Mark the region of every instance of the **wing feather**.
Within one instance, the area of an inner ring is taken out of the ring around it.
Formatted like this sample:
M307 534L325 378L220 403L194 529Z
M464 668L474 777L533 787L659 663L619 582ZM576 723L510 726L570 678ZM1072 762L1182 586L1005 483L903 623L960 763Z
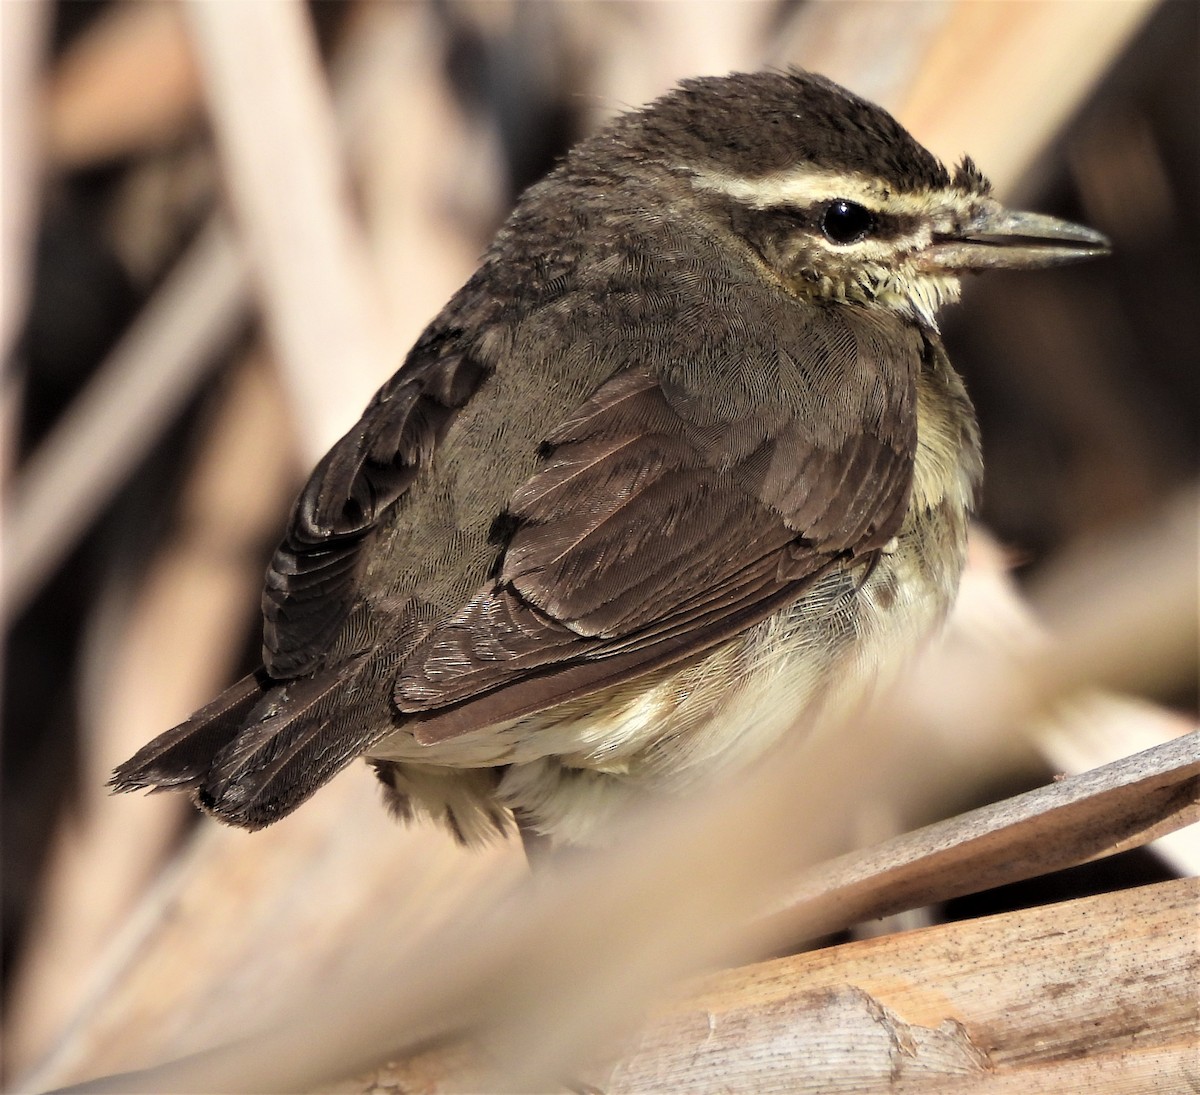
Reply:
M290 678L319 669L344 625L355 600L360 573L370 535L411 486L421 468L427 465L450 424L489 373L461 344L455 329L435 328L416 345L403 367L376 395L357 424L323 457L297 500L284 537L268 568L262 603L264 619L264 664L273 678Z
M434 741L583 694L611 680L700 654L795 600L815 577L839 562L860 558L865 567L900 527L909 496L915 435L915 362L900 362L894 398L883 414L870 404L880 388L872 375L857 397L844 375L854 366L855 341L846 339L842 373L835 379L849 394L840 432L814 432L807 417L781 399L736 416L706 406L701 396L643 368L615 375L548 437L540 469L514 493L506 516L510 537L494 577L457 612L437 623L401 664L394 695L400 711L416 719L419 740Z

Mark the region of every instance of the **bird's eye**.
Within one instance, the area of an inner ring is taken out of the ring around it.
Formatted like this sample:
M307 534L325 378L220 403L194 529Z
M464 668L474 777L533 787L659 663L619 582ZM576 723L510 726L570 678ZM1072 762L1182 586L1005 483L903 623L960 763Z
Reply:
M821 221L821 228L827 239L836 244L848 244L860 241L874 228L874 219L871 211L859 204L843 199L836 199L825 208Z

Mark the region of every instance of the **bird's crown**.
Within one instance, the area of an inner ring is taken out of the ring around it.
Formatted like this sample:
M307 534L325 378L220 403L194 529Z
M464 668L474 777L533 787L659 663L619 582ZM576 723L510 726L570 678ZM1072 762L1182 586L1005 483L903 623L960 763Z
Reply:
M968 193L987 194L990 184L967 158L952 176L937 158L920 145L887 111L817 74L792 69L787 72L734 73L729 76L690 78L643 109L624 115L613 128L612 137L640 155L689 166L700 172L756 179L774 178L800 167L816 175L883 180L896 190L919 191L954 187Z

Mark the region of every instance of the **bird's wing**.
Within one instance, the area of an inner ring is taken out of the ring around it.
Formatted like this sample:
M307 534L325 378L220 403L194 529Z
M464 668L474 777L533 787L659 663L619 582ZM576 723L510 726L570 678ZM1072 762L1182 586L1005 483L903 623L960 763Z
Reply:
M892 377L862 342L849 338L822 347L822 361L785 364L819 390L806 415L777 393L740 403L715 384L712 391L643 369L626 369L611 378L547 438L539 470L513 495L504 522L509 536L493 580L479 588L459 612L439 622L402 662L394 691L397 707L411 716L419 740L438 740L574 698L610 683L707 650L796 599L806 584L836 561L861 556L865 565L899 528L909 496L915 438L915 362L897 361Z
M294 506L286 533L269 566L263 597L265 667L273 678L289 678L317 670L355 601L364 545L388 509L405 494L457 415L489 373L459 342L453 330L432 327L414 348L403 368L377 393L358 422L317 465Z

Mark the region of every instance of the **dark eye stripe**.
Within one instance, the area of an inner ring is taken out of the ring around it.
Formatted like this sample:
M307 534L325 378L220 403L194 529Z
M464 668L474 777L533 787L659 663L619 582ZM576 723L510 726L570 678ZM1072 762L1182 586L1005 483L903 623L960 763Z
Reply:
M785 224L823 235L838 243L843 241L834 240L829 236L824 224L827 213L834 201L826 200L808 206L792 205L779 205L760 210L758 215L773 218L781 227ZM874 239L886 240L909 235L917 229L921 218L915 215L891 214L868 209L856 203L850 203L865 211L871 219L869 236Z

